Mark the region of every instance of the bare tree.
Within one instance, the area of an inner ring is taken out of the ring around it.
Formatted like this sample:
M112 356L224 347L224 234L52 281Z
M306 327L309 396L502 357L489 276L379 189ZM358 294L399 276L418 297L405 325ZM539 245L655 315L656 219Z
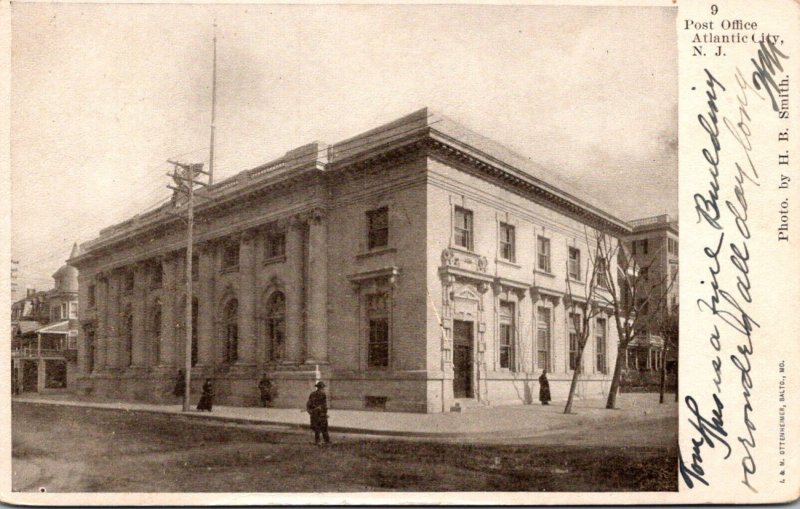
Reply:
M660 251L656 250L650 258L650 263L640 265L625 243L606 234L601 234L598 238L598 259L604 260L607 289L602 295L607 299L607 304L612 308L619 338L617 356L606 408L611 409L616 408L616 399L619 388L624 361L628 347L638 334L652 329L659 314L655 311L663 308L677 274L667 271L657 274L650 270Z
M660 377L659 400L660 405L664 403L666 386L666 360L669 352L674 352L677 359L678 345L679 323L679 311L677 306L670 308L665 307L659 317L658 324L659 331L664 341L664 347L663 354L664 360L661 364ZM677 386L676 388L676 402L677 400Z
M566 280L566 303L568 307L568 320L571 321L575 336L575 356L570 358L570 364L573 369L573 373L567 401L564 410L565 415L572 413L572 406L579 378L582 372L583 356L590 333L590 325L593 319L604 309L605 305L598 295L598 286L606 275L596 269L598 269L597 257L600 253L599 244L602 234L595 231L594 250L591 249L590 234L586 231L586 244L589 249L583 280L580 284L573 282L572 274L576 273L580 276L580 271L570 267L570 260L567 261ZM572 351L573 344L569 344ZM582 292L577 289L582 288Z

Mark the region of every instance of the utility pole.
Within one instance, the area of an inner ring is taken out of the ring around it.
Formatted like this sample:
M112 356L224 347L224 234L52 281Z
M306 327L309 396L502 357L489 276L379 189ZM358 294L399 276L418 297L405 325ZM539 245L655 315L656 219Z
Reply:
M196 180L197 174L205 174L210 176L208 172L202 170L203 164L184 164L173 161L167 161L175 166L172 174L168 174L177 186L166 186L173 190L176 195L175 204L179 205L177 199L182 195L186 198L187 224L186 271L186 289L185 330L186 334L185 345L184 379L185 383L183 401L183 412L189 412L190 406L192 357L193 337L194 333L192 319L193 284L192 277L194 206L194 189L196 185L206 187L206 183Z

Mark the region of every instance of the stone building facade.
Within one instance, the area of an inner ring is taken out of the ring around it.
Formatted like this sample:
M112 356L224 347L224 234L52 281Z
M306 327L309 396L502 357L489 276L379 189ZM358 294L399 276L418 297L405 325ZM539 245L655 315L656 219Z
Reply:
M565 397L575 364L570 339L575 337L568 315L584 306L577 291L569 299L568 272L591 266L591 233L598 229L620 236L630 232L628 225L524 158L426 109L331 146L316 142L286 153L284 157L209 186L196 206L192 367L195 391L204 377L214 377L220 404L256 405L258 380L264 372L272 381L276 406L302 407L315 379L327 381L332 408L373 408L394 411L443 412L458 405L528 403L536 399L538 375L547 368L555 398ZM174 376L184 362L185 228L170 204L103 230L69 262L80 270L79 385L84 392L146 400L169 400ZM613 317L602 314L594 320L582 368L579 396L601 395L607 390L618 347ZM570 289L585 285L581 270L576 270Z

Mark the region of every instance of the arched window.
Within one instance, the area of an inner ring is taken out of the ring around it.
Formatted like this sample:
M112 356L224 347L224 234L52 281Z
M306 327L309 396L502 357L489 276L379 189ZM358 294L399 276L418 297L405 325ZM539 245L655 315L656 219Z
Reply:
M123 315L122 325L123 347L122 367L126 367L131 366L132 362L133 331L133 315L129 307Z
M224 309L223 320L226 343L225 358L227 363L235 363L238 359L238 301L232 298L226 305Z
M153 312L152 321L152 334L153 356L155 364L160 364L161 358L160 356L161 352L161 336L162 318L161 303L160 301L156 301Z
M276 291L268 298L266 313L267 321L266 326L269 345L269 360L276 361L283 359L284 355L285 333L285 297L282 292Z

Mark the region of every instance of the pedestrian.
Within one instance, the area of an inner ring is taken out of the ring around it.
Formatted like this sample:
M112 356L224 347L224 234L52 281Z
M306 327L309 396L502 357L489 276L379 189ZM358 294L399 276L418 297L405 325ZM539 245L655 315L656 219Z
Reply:
M174 396L179 397L183 397L185 392L185 375L183 370L179 370L176 378L174 387L173 392Z
M197 410L200 411L206 410L210 412L212 411L214 392L212 378L207 378L202 387L202 394L197 406Z
M321 380L315 384L317 390L311 393L307 402L306 409L310 416L311 429L315 432L315 444L320 445L320 435L322 435L325 443L329 445L330 441L328 430L327 399L324 388L327 386Z
M271 382L267 377L266 373L264 373L258 385L262 406L266 408L272 406L272 386Z
M551 401L551 396L550 391L549 382L546 375L546 370L544 370L538 380L539 382L539 399L543 405L549 405L549 401Z

